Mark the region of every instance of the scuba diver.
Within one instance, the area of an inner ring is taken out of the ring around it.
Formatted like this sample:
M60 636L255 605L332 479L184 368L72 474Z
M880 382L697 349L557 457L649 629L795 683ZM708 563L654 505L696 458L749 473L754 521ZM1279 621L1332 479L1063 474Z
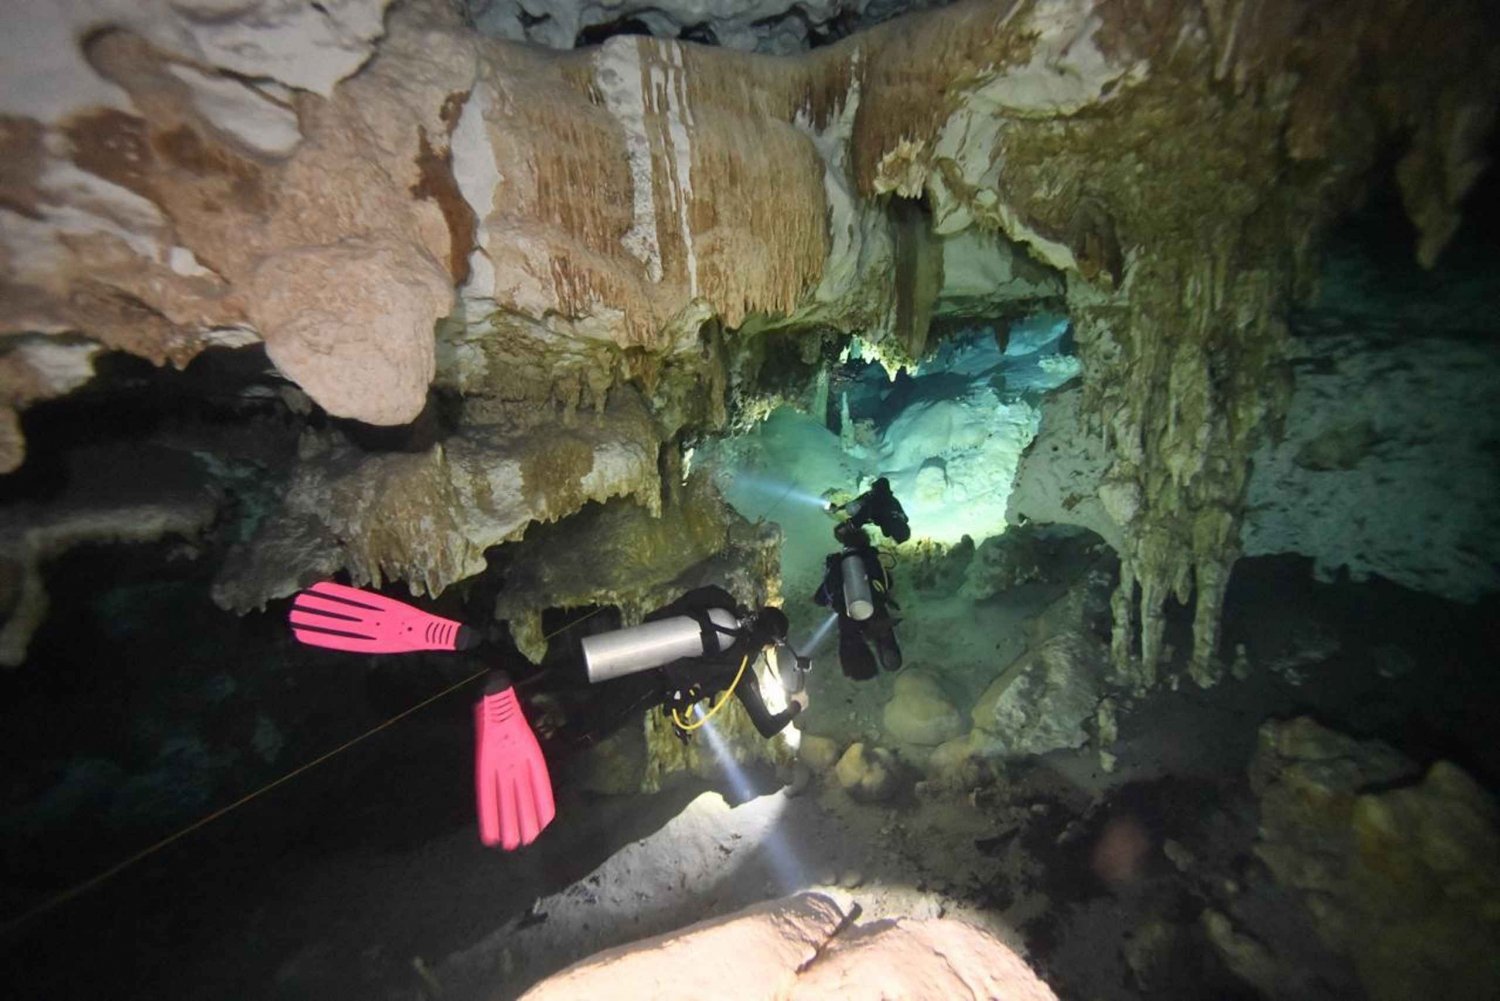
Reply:
M807 704L804 681L809 661L786 644L787 620L781 610L767 606L752 614L721 588L703 586L648 615L641 625L588 636L582 642L582 670L537 671L515 683L504 670L491 670L474 712L476 798L481 842L511 850L533 842L556 816L547 756L521 705L523 697L536 708L564 707L564 721L540 728L552 755L592 745L617 730L643 708L661 706L684 741L723 707L732 692L739 699L760 733L768 739L780 732ZM348 652L376 653L471 650L484 641L477 630L374 593L324 580L297 595L288 619L295 637L303 643ZM789 695L787 709L774 715L767 709L751 661L769 647L782 647L792 653L794 667L783 680ZM718 699L695 719L691 714L701 700Z
M891 582L878 550L871 544L864 528L846 521L835 526L834 535L843 548L825 558L825 576L813 600L819 605L832 608L838 616L839 658L843 673L854 681L869 680L877 675L876 659L889 672L902 667L902 655L894 634L895 621L889 615L889 608L899 606L890 594ZM873 656L869 647L873 643L876 652Z
M658 706L670 717L679 736L685 739L734 694L762 737L769 739L782 731L808 702L801 682L808 660L791 651L796 667L788 680L788 707L773 715L767 707L752 662L762 651L772 647L787 648L788 619L780 609L768 606L751 613L720 586L698 587L645 617L641 625L585 637L581 643L584 677L555 692L571 703L562 726L546 736L564 747L586 748L612 734L640 710ZM697 703L723 694L701 720L691 718Z
M882 476L876 479L865 493L842 505L830 507L830 512L843 515L847 522L859 527L872 523L879 527L884 534L898 544L906 542L912 536L905 511L892 492L887 478Z

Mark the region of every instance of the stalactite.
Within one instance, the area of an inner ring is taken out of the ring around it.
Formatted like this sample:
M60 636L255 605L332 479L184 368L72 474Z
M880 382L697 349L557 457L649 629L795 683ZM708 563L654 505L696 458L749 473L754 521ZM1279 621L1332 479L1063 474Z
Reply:
M894 329L895 336L911 359L920 359L925 352L933 310L942 281L942 243L933 235L930 215L919 202L899 197L891 199L891 215L895 246L894 279L895 305Z
M1479 5L1460 0L1429 10L1402 0L1377 0L1330 19L1313 0L1285 0L1272 18L1241 6L1175 0L956 5L880 27L800 59L775 59L631 36L561 55L476 37L438 0L395 4L375 53L280 98L247 86L256 73L171 48L192 33L169 5L85 42L88 71L129 95L129 110L99 108L93 91L47 114L1 104L0 333L62 332L179 365L214 343L265 341L271 359L328 411L399 425L420 411L433 378L467 396L473 413L556 404L583 437L624 379L658 369L619 364L622 350L662 360L646 424L630 427L653 470L657 447L687 420L721 421L721 404L687 402L705 376L716 400L730 396L757 331L862 331L885 359L924 348L939 240L970 230L1002 235L1066 278L1086 376L1085 407L1117 453L1099 498L1121 531L1125 577L1115 599L1118 663L1140 642L1140 678L1156 676L1166 595L1197 601L1193 676L1211 678L1216 610L1235 555L1249 452L1284 400L1283 322L1324 226L1353 201L1379 150L1396 148L1401 188L1429 262L1455 226L1457 202L1475 179L1500 77ZM345 495L337 526L359 571L438 585L476 564L470 541L433 549L395 525L390 505ZM183 82L207 76L257 115L220 117ZM547 495L542 517L557 517L590 495L571 474ZM932 221L891 226L882 199L921 199ZM481 509L493 499L428 491L407 496L414 511L438 503ZM63 391L4 386L0 406L14 410ZM722 326L723 354L701 359L700 329L711 319ZM652 498L658 486L632 471L617 482ZM0 409L8 463L22 447ZM474 538L511 537L511 523Z

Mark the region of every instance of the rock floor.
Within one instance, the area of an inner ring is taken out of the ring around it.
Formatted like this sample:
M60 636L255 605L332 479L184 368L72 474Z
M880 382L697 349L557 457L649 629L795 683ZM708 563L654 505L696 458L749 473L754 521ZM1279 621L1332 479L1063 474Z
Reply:
M711 783L684 780L653 796L562 796L559 822L537 846L510 857L480 849L468 821L466 704L440 705L334 762L30 924L5 943L6 979L40 998L97 997L101 963L124 994L179 998L505 998L587 954L800 889L818 889L862 908L866 919L902 915L959 917L991 930L1022 952L1062 998L1259 997L1210 945L1214 915L1234 914L1236 963L1263 961L1298 970L1286 997L1361 997L1349 965L1321 948L1303 913L1251 853L1258 812L1245 775L1262 721L1310 712L1351 735L1380 736L1420 763L1450 757L1493 790L1498 753L1482 735L1500 705L1494 678L1476 668L1495 646L1492 608L1466 609L1381 585L1313 586L1295 564L1249 560L1231 595L1225 633L1228 650L1243 643L1252 672L1208 690L1164 688L1136 700L1121 715L1114 771L1102 770L1095 749L1059 752L1002 767L993 782L968 794L920 796L909 788L887 804L855 804L828 779L790 797L767 772Z

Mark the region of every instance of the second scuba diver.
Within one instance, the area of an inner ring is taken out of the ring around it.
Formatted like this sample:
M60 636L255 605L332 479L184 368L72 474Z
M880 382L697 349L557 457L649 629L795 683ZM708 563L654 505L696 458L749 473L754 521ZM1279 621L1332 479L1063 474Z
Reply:
M911 532L905 513L885 477L879 477L863 495L835 510L847 516L833 530L842 550L825 558L825 576L813 599L817 604L831 608L838 616L840 666L845 675L854 680L867 680L877 676L877 664L891 672L902 667L902 655L894 633L895 623L889 609L900 608L891 594L892 582L876 548L871 543L864 526L873 523L898 544L910 538Z
M902 667L902 655L894 633L895 623L888 611L895 603L890 594L891 581L878 552L870 542L865 530L848 522L841 522L835 529L835 536L844 548L826 558L824 580L813 598L817 604L831 607L838 615L839 659L843 674L854 680L869 680L877 675L876 659L889 672ZM871 643L877 652L872 656Z

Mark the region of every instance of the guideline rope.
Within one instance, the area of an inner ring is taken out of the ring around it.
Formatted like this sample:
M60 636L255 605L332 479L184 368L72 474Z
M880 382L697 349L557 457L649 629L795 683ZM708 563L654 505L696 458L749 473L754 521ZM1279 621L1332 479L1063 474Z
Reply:
M78 897L130 867L173 844L180 839L343 752L423 708L484 676L491 669L483 668L323 754L163 838L105 870L45 900L41 903L0 924L0 936L6 935L35 918ZM544 642L564 631L585 621L607 606L600 606L589 613L560 627L542 638Z

